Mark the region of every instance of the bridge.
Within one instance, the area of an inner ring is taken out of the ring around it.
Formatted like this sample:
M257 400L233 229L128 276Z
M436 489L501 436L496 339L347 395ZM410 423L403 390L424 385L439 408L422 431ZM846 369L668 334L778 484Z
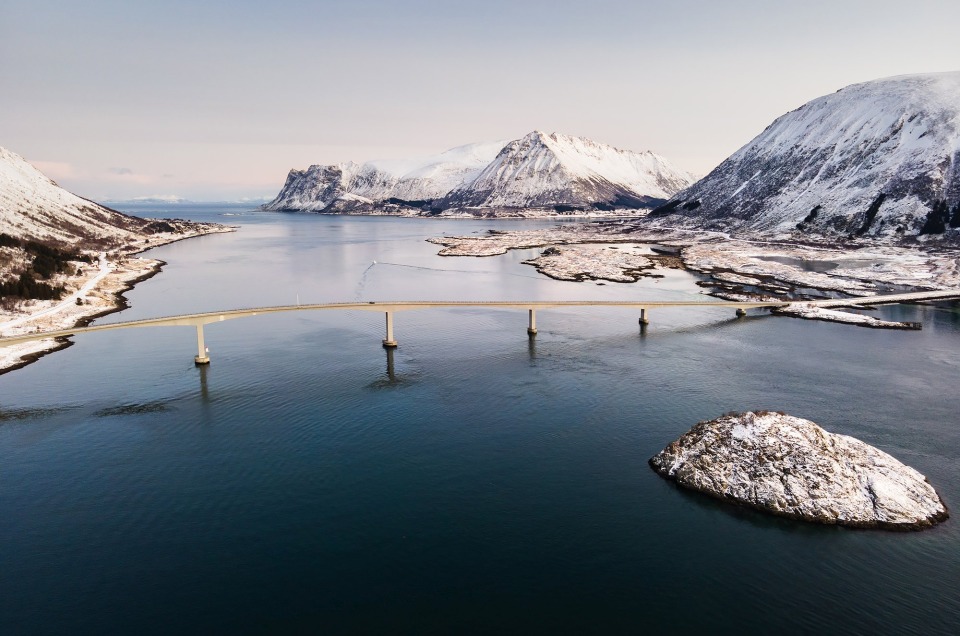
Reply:
M428 301L350 302L277 306L195 313L49 331L42 331L0 338L0 347L45 339L58 338L108 330L164 326L192 326L196 328L198 352L194 359L197 365L209 364L210 360L204 341L204 325L229 320L277 313L325 310L348 310L385 312L385 337L381 344L387 349L398 345L394 335L394 313L400 311L439 308L502 308L528 311L527 333L532 337L537 334L536 315L537 310L564 307L617 307L638 309L640 313L640 325L649 324L648 311L658 308L681 307L734 308L737 316L745 316L748 309L784 307L801 301L771 299L752 301L604 301L600 300L534 301ZM960 298L960 289L944 290L809 301L802 301L806 305L828 308L887 304Z

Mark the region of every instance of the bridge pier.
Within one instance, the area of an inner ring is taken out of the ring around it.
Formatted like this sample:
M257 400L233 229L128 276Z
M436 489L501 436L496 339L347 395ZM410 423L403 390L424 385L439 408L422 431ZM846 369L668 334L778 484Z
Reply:
M203 323L196 325L197 330L198 350L198 354L195 358L195 365L205 365L210 363L210 359L204 342Z
M386 311L386 337L383 339L382 344L384 348L396 348L398 344L394 338L393 327L393 311Z
M647 308L641 308L640 311L639 325L649 325L649 320L647 316Z
M529 309L529 320L528 325L527 332L529 336L534 336L537 334L536 319L536 313L534 309Z

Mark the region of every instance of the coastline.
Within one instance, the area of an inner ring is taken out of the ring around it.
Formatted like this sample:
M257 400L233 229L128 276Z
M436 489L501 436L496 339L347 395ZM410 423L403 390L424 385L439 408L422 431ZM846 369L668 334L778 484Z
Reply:
M900 291L932 291L960 287L960 266L955 255L947 251L888 245L865 241L847 245L828 243L802 243L755 238L734 238L721 233L667 227L602 223L589 225L561 226L539 230L489 231L486 235L432 237L427 242L443 246L438 255L483 257L503 254L512 249L544 249L539 256L522 262L553 279L581 282L588 281L635 282L643 277L660 277L658 270L665 268L683 269L703 277L697 284L705 290L701 293L729 300L761 300L773 297L796 301L790 309L776 312L781 315L885 329L919 329L916 324L885 321L855 313L831 310L812 312L803 308L803 301L826 298L861 297Z
M563 220L580 221L596 220L601 221L637 220L645 216L652 210L646 209L629 209L606 212L602 211L583 211L576 213L567 213L518 209L506 214L502 209L496 208L496 212L478 213L463 211L451 213L426 214L419 210L411 210L407 211L378 209L370 210L358 210L322 211L303 209L266 209L262 207L256 208L261 212L284 214L330 216L411 218L438 220L465 220L469 221L484 220L510 221L549 220L559 221Z
M109 272L91 289L82 296L83 304L78 306L69 300L77 296L84 280L65 280L67 284L78 288L67 295L67 301L60 300L50 306L34 301L32 312L22 315L6 315L7 321L0 324L0 335L8 336L35 330L87 326L97 319L124 310L130 306L125 294L138 284L159 274L167 263L158 259L146 259L137 255L154 248L180 241L207 235L234 232L237 227L195 222L196 230L189 233L172 233L168 236L153 235L147 246L129 245L114 251L114 259L109 264ZM0 348L0 375L25 367L45 356L70 347L75 343L70 338L55 338L14 345ZM5 326L15 320L19 324L9 327ZM52 307L59 307L52 313L47 313Z

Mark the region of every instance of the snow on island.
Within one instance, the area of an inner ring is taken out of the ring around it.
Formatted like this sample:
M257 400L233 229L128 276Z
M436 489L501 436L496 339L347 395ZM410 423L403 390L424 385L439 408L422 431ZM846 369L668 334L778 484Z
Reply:
M438 255L483 257L503 254L510 250L545 248L539 257L522 261L550 277L569 281L602 280L631 283L642 277L659 277L663 268L684 268L708 278L697 283L714 297L737 301L791 301L790 305L773 311L783 315L876 328L899 329L920 329L919 323L884 320L860 314L806 305L806 301L825 298L840 293L848 297L862 297L888 293L893 289L920 291L950 290L960 287L960 263L954 250L883 245L873 241L862 240L843 245L800 244L768 240L758 236L751 239L734 239L722 233L631 223L593 223L514 231L489 230L485 235L433 237L427 241L443 246Z
M727 415L699 423L651 459L650 464L659 474L685 488L700 491L715 497L782 516L806 521L855 527L909 530L929 527L948 518L945 504L923 475L887 454L853 437L830 433L811 421L779 413L761 411Z
M866 315L816 306L810 303L796 302L783 307L775 308L770 311L776 314L788 315L810 320L817 320L850 324L872 328L887 329L920 330L922 326L921 322L889 321Z

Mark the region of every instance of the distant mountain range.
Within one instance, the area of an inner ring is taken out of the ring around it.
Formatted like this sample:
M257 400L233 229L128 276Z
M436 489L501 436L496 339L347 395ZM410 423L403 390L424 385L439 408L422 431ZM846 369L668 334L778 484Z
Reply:
M676 194L670 201L649 215L659 223L784 238L834 238L871 237L887 242L908 243L916 241L960 242L960 72L947 73L900 76L853 85L816 99L779 118L700 181Z
M282 190L273 201L262 206L264 210L367 213L399 211L423 214L467 213L488 216L517 213L547 213L646 208L654 207L694 181L691 175L651 152L630 152L581 138L535 131L516 141L473 144L456 148L423 160L314 165L306 170L291 170Z

